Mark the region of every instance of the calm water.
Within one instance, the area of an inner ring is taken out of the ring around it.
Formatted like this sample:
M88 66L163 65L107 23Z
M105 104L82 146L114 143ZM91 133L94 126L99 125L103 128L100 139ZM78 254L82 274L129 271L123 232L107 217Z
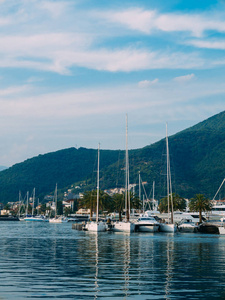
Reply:
M98 299L225 299L225 237L213 235L184 234L149 234L135 233L130 235L106 232L98 234L93 234L72 230L72 223L56 224L28 222L0 222L0 299Z

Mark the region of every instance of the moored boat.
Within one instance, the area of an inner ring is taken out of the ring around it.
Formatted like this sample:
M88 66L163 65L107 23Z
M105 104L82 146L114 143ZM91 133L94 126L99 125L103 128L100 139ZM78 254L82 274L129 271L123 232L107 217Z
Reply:
M181 232L195 232L198 226L193 222L191 222L193 221L189 219L185 219L181 221L178 225L178 230Z
M146 215L144 215L139 217L135 224L135 231L146 232L158 232L159 230L160 225L159 222L156 221L154 217Z

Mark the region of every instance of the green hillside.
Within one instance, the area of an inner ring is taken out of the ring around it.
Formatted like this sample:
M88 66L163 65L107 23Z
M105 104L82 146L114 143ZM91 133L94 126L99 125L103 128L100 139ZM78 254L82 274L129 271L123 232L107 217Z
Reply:
M225 112L222 112L190 128L169 137L169 143L171 162L171 167L173 186L173 190L184 197L191 197L198 193L203 193L209 197L213 197L220 184L225 176ZM23 163L17 164L6 170L0 172L0 202L16 201L18 197L18 191L21 190L24 195L28 189L30 191L36 186L37 196L42 199L44 195L53 191L56 183L62 190L74 184L84 183L84 189L88 189L95 188L96 180L97 149L74 148L70 148L32 158L27 160ZM156 198L160 198L166 195L165 185L166 177L166 150L165 139L154 144L140 149L129 150L130 183L138 183L138 172L141 172L142 181L147 181L146 190L147 194L150 194L153 179L156 183L155 194ZM124 151L101 150L100 169L100 183L101 189L120 187L124 186Z

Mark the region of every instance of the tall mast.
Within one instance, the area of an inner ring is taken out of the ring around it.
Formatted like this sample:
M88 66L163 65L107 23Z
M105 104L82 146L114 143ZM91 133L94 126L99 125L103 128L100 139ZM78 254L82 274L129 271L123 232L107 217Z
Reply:
M99 207L99 174L100 158L100 143L98 146L98 158L97 173L97 202L96 217L96 223L98 223Z
M29 192L27 190L27 199L26 212L26 217L28 215L28 211L29 199Z
M19 212L18 213L20 219L20 217L21 203L21 192L19 190Z
M32 217L34 214L34 210L35 196L35 189L34 187L33 194L33 199L32 212Z
M169 183L170 185L169 176L169 154L168 139L168 135L167 122L166 124L166 145L167 161L167 192L168 208L168 221L169 223L170 207L169 199L170 197L170 188L168 187L170 187Z
M155 211L155 201L154 197L156 196L154 196L155 188L155 181L153 181L153 207Z
M55 218L57 215L57 184L56 182L55 195Z
M125 156L126 160L125 173L126 171L125 188L125 204L126 218L126 222L130 221L129 220L129 214L130 208L128 195L129 191L128 192L129 186L129 172L128 155L128 117L126 113L126 154Z
M169 222L170 210L170 197L171 199L171 223L173 223L173 207L172 190L171 176L170 163L169 152L168 137L167 122L166 125L166 140L167 158L167 190L168 208L168 220Z

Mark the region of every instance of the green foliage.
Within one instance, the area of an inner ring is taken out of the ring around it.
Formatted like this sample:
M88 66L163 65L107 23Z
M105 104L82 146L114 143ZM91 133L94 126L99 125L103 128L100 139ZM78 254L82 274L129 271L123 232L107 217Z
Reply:
M115 211L119 213L119 221L122 221L122 214L125 207L125 198L124 194L115 194L112 196L113 204L113 205L115 209Z
M190 211L195 211L199 212L199 218L200 224L202 221L202 212L206 211L210 211L212 208L212 206L211 201L202 194L196 194L195 197L190 199L189 203L189 207Z
M132 210L132 208L136 209L140 209L142 204L139 198L136 194L130 193L130 205Z
M173 211L180 210L180 211L184 211L186 208L186 203L185 199L181 197L177 194L173 193L172 197L173 201ZM159 206L158 208L161 213L166 212L168 212L168 199L169 198L165 197L160 200ZM170 198L170 212L172 208L171 201L171 196Z

